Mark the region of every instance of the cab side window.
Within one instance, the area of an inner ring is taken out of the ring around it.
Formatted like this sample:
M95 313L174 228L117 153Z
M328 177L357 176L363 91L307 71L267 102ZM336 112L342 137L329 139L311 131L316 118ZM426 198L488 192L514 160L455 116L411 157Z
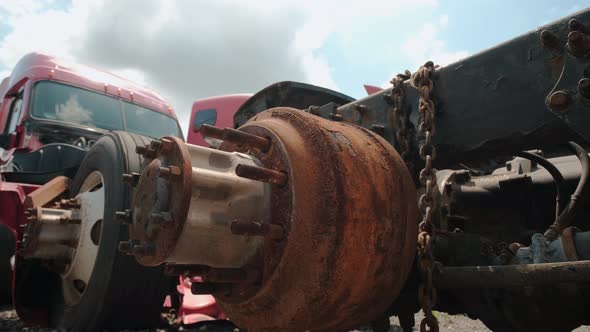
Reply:
M23 99L23 95L21 92L12 102L9 112L8 118L7 125L5 129L5 133L14 133L19 122L21 116Z
M214 109L205 109L198 111L195 116L193 122L193 131L196 132L200 131L201 127L206 124L211 126L215 125L217 118L217 111Z

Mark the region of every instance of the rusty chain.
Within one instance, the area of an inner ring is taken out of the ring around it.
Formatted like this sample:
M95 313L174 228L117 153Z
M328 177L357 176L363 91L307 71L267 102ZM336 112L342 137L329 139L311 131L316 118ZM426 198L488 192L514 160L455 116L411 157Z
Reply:
M413 171L413 161L411 155L412 136L410 131L411 127L409 117L409 113L406 109L406 93L403 82L411 78L411 73L407 70L402 74L396 75L390 82L392 85L389 96L393 110L392 115L392 126L395 132L397 147L398 151L410 170Z
M424 187L424 192L419 199L418 204L423 217L419 225L418 244L418 267L421 277L418 293L419 301L425 316L420 325L420 332L439 331L438 321L432 313L432 309L436 302L436 291L434 287L432 277L434 265L434 257L432 251L435 227L432 221L437 204L437 197L435 193L437 184L436 171L432 166L432 162L436 159L436 149L433 143L433 137L435 133L434 119L435 115L435 106L432 99L433 87L432 77L435 69L433 62L429 61L418 69L411 78L411 84L419 91L419 110L421 118L418 129L424 138L424 143L419 149L419 155L425 164L419 175L420 182Z

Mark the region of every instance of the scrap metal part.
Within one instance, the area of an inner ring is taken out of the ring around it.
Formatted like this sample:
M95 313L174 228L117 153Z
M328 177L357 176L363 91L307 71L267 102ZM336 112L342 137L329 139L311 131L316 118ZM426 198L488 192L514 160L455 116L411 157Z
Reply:
M350 124L334 122L291 108L275 108L258 114L237 130L207 128L208 134L226 140L220 147L222 151L192 146L171 138L162 138L160 146L139 151L154 158L138 179L132 213L129 242L122 244L129 250L130 244L150 247L150 251L130 250L141 264L154 265L165 262L172 265L170 270L193 272L205 279L193 291L212 291L229 318L240 327L258 331L330 331L350 329L374 319L383 313L399 293L410 271L415 254L417 213L415 188L407 167L389 143L369 130ZM175 205L165 226L153 226L153 212L162 210L163 202ZM158 169L177 167L179 176L168 180L158 176ZM222 255L211 261L212 253L240 253L238 260L235 255ZM201 247L204 240L208 248Z

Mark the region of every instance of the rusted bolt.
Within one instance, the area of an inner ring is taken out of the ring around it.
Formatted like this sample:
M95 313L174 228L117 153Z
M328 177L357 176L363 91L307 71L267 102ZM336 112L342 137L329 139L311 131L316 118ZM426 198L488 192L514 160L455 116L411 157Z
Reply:
M236 166L235 172L237 176L254 180L273 184L282 185L286 184L288 178L286 174L282 172L260 167L248 165L240 164Z
M585 98L590 99L590 79L588 78L582 78L578 83L578 90L581 95Z
M250 148L254 148L263 152L267 152L270 147L271 141L267 138L263 137L238 130L230 128L221 129L208 125L204 125L200 128L203 135L207 137L214 138L226 141L237 145L244 146Z
M123 174L122 177L122 182L126 183L132 186L136 186L138 182L141 175L138 173L134 173L136 172L129 174Z
M571 98L569 94L567 92L563 91L557 91L553 93L548 97L548 105L551 109L552 111L557 112L561 112L567 109L571 102Z
M165 154L171 152L173 149L174 144L173 143L171 140L167 139L161 139L160 141L161 143L160 152Z
M155 140L150 142L150 148L148 149L156 151L160 150L162 146L162 142L159 140Z
M36 217L38 213L38 212L37 208L30 208L25 211L25 216L30 217L30 216L34 216Z
M179 176L181 175L181 170L179 167L175 166L170 166L166 167L160 167L159 170L159 177L167 178Z
M585 56L590 48L590 39L583 33L579 31L573 31L568 34L568 51L574 56L578 57Z
M334 121L342 121L343 119L342 115L335 113L331 113L330 115L329 113L329 118Z
M133 255L140 256L154 256L156 251L155 245L151 244L136 244L131 248L131 252Z
M131 249L133 245L132 241L120 241L118 245L118 250L121 252L126 253L130 253Z
M284 230L281 225L264 223L239 221L233 221L230 227L232 234L239 235L264 236L274 240L281 240L284 236Z
M318 116L320 115L320 108L319 106L311 105L313 106L309 106L308 111L311 114Z
M155 225L167 225L172 223L173 221L172 217L170 213L171 212L162 212L158 213L152 213L151 215L150 222L154 224Z
M358 112L363 114L367 112L370 109L365 105L361 104L357 104L356 106L355 104L355 108Z
M202 135L206 137L213 138L221 140L223 139L223 129L208 125L207 126L206 124L201 126L201 130Z
M559 38L555 34L550 31L546 30L543 30L540 35L540 37L542 44L545 48L552 49L557 49L559 46Z
M231 284L227 283L220 283L198 282L193 282L191 286L191 293L196 295L203 294L211 294L216 293L214 294L231 295Z
M586 28L585 25L576 19L571 19L568 23L569 30L571 31L575 31L586 32Z
M115 217L118 221L129 224L132 222L132 211L128 209L124 211L116 211L115 213Z
M234 268L211 268L203 277L203 279L209 282L222 283L254 283L258 281L260 277L260 272L254 269Z
M370 130L383 137L385 133L385 127L381 125L372 125L370 128Z

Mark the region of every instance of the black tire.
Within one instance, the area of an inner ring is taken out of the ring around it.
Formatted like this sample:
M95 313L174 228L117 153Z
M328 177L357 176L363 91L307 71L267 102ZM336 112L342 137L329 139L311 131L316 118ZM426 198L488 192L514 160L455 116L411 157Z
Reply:
M105 208L97 257L93 272L78 304L71 306L65 306L61 290L52 308L52 326L75 331L87 331L109 329L140 329L156 327L162 325L161 314L168 281L161 268L147 268L139 265L134 258L118 251L118 242L128 239L128 227L115 219L115 212L129 208L133 189L121 181L122 173L140 172L143 160L135 151L136 146L144 146L150 143L150 138L124 132L115 132L101 137L87 153L72 183L70 192L75 196L85 178L93 171L99 171L103 177L105 193Z
M15 242L13 233L6 226L0 225L0 305L10 304L12 301L12 271L10 263L10 260L14 253Z

